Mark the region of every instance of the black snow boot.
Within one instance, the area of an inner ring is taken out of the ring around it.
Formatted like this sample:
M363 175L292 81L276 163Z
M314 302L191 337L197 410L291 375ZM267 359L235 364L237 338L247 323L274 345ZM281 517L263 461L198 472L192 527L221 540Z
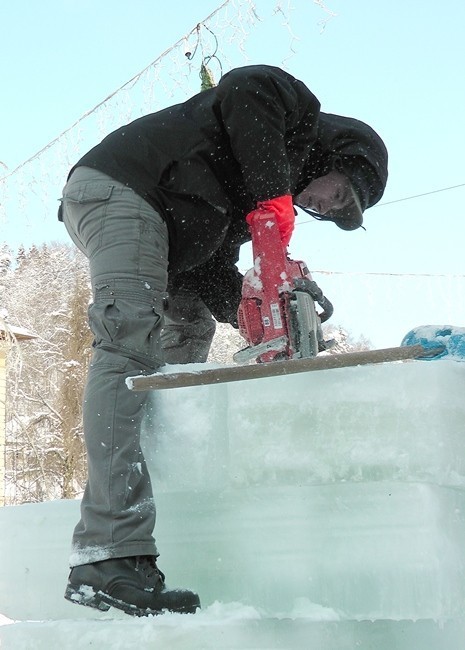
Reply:
M168 590L165 586L163 573L157 568L155 556L135 556L100 561L74 567L70 573L64 597L74 603L93 607L106 612L111 606L120 609L132 616L144 616L160 614L165 610L172 612L193 613L201 606L198 595L188 590L180 589Z

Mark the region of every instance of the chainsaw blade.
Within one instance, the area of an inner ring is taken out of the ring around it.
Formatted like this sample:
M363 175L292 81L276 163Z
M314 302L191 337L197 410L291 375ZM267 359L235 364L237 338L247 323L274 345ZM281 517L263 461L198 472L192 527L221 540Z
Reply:
M290 346L294 351L292 358L310 358L316 356L319 350L318 339L318 335L320 324L315 308L313 298L306 292L295 290L289 301L289 324Z

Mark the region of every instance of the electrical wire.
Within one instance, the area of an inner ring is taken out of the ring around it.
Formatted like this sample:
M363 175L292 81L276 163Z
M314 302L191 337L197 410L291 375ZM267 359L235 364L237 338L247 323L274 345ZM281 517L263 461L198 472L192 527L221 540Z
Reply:
M460 184L427 192L403 198L381 203L372 207L381 207L387 205L404 201L418 198L441 192L447 191L462 187L465 187L465 183Z
M437 193L453 190L458 188L465 187L465 183L455 185L430 191L419 194L401 198L390 201L377 204L371 207L370 209L381 207L388 205L414 199L419 198ZM301 221L296 225L302 225L310 223L314 223L310 220L305 221Z

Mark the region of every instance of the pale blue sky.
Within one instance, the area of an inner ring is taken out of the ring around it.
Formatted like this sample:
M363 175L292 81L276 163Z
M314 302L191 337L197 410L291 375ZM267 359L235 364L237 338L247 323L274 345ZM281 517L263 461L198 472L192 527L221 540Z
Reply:
M382 203L366 213L367 232L344 233L331 224L312 222L299 224L291 246L292 256L306 259L310 268L335 273L331 280L319 275L316 279L347 295L354 286L354 302L364 301L357 314L344 303L336 320L382 345L397 345L399 333L414 325L450 321L455 325L465 324L463 295L441 301L442 283L436 287L427 301L424 291L406 278L400 313L393 313L399 283L387 287L392 305L380 318L387 334L377 337L381 324L371 317L383 312L375 276L358 276L367 273L464 275L463 259L465 184L463 111L465 104L463 25L465 21L465 3L461 0L440 3L435 0L352 0L325 0L325 6L336 14L333 18L313 0L284 1L258 0L255 4L261 22L251 29L245 48L246 58L237 50L231 64L262 63L280 65L305 82L320 99L323 111L352 116L370 123L384 139L390 152L390 179ZM0 127L0 161L12 171L160 55L223 3L218 0L201 0L195 3L159 3L147 0L41 0L18 0L3 7L0 28L0 71L2 101ZM55 222L56 197L52 197L50 220L35 224L24 214L9 214L1 225L2 239L14 243L68 238ZM463 187L397 203L388 202L457 185ZM417 313L407 314L409 292L423 302ZM40 191L40 179L35 178L36 191ZM323 30L322 21L330 17Z

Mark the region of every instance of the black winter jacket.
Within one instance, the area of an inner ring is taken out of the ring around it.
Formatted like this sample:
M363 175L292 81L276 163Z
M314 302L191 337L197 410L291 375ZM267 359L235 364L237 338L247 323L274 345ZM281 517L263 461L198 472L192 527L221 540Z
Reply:
M320 103L303 83L281 69L264 65L236 68L223 76L217 87L200 93L185 102L143 117L113 132L80 159L77 165L94 168L129 186L157 209L166 220L170 239L169 273L171 290L189 289L198 292L218 320L233 322L240 297L242 278L236 267L240 245L250 238L244 216L255 207L256 202L286 194L297 195L326 166L327 160L318 142Z

